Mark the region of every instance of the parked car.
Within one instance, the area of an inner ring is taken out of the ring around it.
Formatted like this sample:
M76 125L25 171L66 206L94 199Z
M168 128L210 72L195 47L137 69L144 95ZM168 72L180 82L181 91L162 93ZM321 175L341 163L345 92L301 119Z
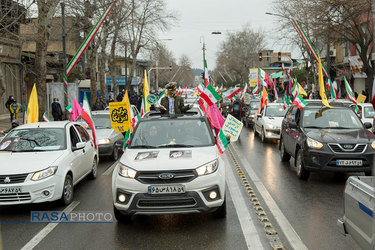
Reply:
M375 219L374 215L375 205L375 176L350 176L346 182L344 193L344 214L343 218L338 219L337 224L341 233L345 235L349 234L362 249L375 249Z
M360 103L358 104L357 104L360 111L358 115L362 122L363 123L368 122L372 124L375 116L375 112L371 103ZM354 104L350 105L353 106L354 106Z
M375 151L375 135L370 132L366 129L371 127L370 123L363 124L352 109L338 103L332 108L322 107L321 102L311 102L309 105L300 110L294 105L290 106L282 122L280 145L280 153L282 161L288 161L292 155L295 159L295 164L297 168L297 174L300 179L307 179L311 171L352 172L365 172L366 175L370 175Z
M253 127L255 123L256 119L256 114L260 104L260 100L258 99L254 99L252 100L251 100L249 105L244 106L245 113L243 119L244 125L247 127Z
M0 160L1 164L0 173L0 205L7 205L31 203L38 203L50 201L54 201L60 199L62 203L66 205L71 203L73 199L73 186L87 176L92 179L96 178L97 173L98 155L93 142L87 132L80 124L67 121L58 121L56 122L46 122L27 124L19 126L11 131L7 135L0 143Z
M263 143L268 139L280 139L280 134L281 124L284 116L286 112L283 107L283 104L277 103L268 103L264 108L261 114L258 114L257 119L254 126L254 131L255 135L259 134Z
M172 118L153 115L144 117L140 120L134 132L128 147L123 154L112 175L112 187L114 211L115 217L120 221L129 221L133 214L170 214L181 213L212 212L219 217L224 217L226 213L225 166L215 143L215 138L207 118L197 115L182 115Z

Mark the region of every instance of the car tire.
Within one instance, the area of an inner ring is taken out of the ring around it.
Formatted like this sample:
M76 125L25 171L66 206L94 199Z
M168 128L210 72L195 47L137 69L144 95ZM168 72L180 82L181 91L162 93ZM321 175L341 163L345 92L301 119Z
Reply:
M225 199L223 203L218 209L213 212L214 217L219 218L225 218L227 214L226 199Z
M303 180L307 180L310 174L310 171L306 170L303 163L302 158L302 150L298 150L297 154L296 155L296 161L297 175L299 179Z
M119 157L119 151L117 147L115 146L117 145L114 145L112 154L111 156L112 160L117 161Z
M265 143L267 140L265 136L264 128L262 126L261 131L261 136L260 134L261 138L262 143Z
M92 168L90 174L89 173L88 178L92 180L95 179L96 179L97 175L97 165L98 165L96 157L95 156L92 164Z
M60 200L63 205L68 205L73 201L74 189L73 184L73 180L70 174L66 175L63 186L62 196Z
M280 141L280 154L281 160L282 162L286 162L290 160L291 156L287 153L285 149L285 145L282 139Z
M130 223L131 221L131 215L126 215L122 213L114 206L113 207L115 217L118 222L126 223Z

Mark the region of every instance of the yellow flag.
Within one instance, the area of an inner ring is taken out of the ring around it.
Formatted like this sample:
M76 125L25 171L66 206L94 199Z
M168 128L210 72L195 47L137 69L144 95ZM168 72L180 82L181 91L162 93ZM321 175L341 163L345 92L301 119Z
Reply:
M303 88L299 83L297 83L298 85L299 90L299 94L302 96L307 96L307 94Z
M128 95L128 93L126 92L122 101L123 102L110 102L109 105L111 124L112 128L116 131L120 133L124 133L125 132L131 128L131 120L130 105Z
M39 116L38 101L38 97L36 87L36 85L34 84L29 100L27 108L27 115L26 113L27 118L26 123L34 123L39 121Z
M319 65L319 79L320 95L322 100L322 104L329 108L331 108L333 107L329 105L326 95L325 90L323 77L321 61L319 55L318 67Z
M127 114L129 114L129 119L128 124L130 128L132 128L132 126L131 125L133 116L132 118L131 113L132 115L131 110L131 105L129 99L128 92L127 90L123 98L122 102L125 102L127 109ZM131 129L131 133L132 132L134 131Z
M143 98L145 99L143 99L145 110L144 112L146 113L150 111L150 109L151 105L147 103L147 98L150 93L149 92L149 87L147 77L147 73L145 69L144 72L144 83Z

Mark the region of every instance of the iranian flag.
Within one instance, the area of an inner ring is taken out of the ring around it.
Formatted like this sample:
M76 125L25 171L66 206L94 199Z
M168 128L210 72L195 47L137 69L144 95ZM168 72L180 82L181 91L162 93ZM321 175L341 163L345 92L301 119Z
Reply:
M123 147L123 151L125 151L126 148L130 141L130 133L131 135L130 130L132 129L128 129L125 134L124 139Z
M65 109L70 113L72 113L73 110L72 105L68 105Z
M228 145L228 142L221 128L220 130L217 137L216 144L221 155L222 154L223 154L226 149Z
M50 122L50 120L46 114L45 111L43 115L43 120L46 122Z
M372 91L372 103L374 110L375 108L375 79L374 79Z
M284 91L284 95L283 106L284 110L289 106L290 102L287 96L286 97L286 93Z
M212 86L210 84L205 87L201 86L202 92L200 93L200 97L204 99L207 103L210 106L214 104L221 99L220 95L218 94Z
M243 101L246 93L247 93L248 88L248 84L246 83L245 82L245 86L241 96L240 100Z
M261 86L263 86L268 87L268 86L272 87L272 83L269 77L265 71L260 68L258 68L258 76L260 80L261 84Z
M337 92L338 88L337 86L337 82L335 81L331 81L329 78L330 88L331 94L331 98L336 99L338 99Z
M206 87L210 84L209 80L209 76L207 64L207 63L206 59L204 62L205 70L205 74L204 72L205 76L205 80L204 78L205 83L205 87Z
M291 89L291 93L294 98L296 98L297 95L299 95L299 90L298 85L296 81L294 81L293 88Z
M345 87L347 95L347 98L355 104L357 104L357 99L356 101L355 95L352 90L349 84L346 79L346 77L344 77Z
M299 108L297 109L301 109L308 105L308 104L298 93L294 100L293 104L294 104Z
M260 93L260 89L258 85L253 89L253 92L251 93L255 94L259 94Z
M313 93L311 91L308 97L309 100L313 99Z
M95 147L96 149L97 147L97 140L96 136L95 127L89 103L85 91L84 96L83 105L82 109L81 118L87 123L90 128L92 132L93 139Z
M223 97L229 98L229 99L233 98L236 94L242 91L243 90L239 87L235 87L230 89L229 89L223 93Z

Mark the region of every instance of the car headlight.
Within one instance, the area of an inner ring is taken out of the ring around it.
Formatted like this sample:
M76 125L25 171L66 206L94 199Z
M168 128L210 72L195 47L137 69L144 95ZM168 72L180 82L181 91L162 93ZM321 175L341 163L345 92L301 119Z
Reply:
M34 181L40 180L46 178L55 174L57 170L58 167L57 166L53 166L51 167L50 167L44 170L39 171L34 173L31 179Z
M371 146L374 150L375 148L375 141L374 141L371 143Z
M110 142L110 140L108 139L99 139L98 142L98 144L109 144Z
M310 138L307 138L307 144L309 148L319 149L323 147L323 144L321 142L314 140Z
M197 168L196 167L196 172L198 175L199 176L207 175L213 173L217 170L218 166L218 160L214 160L204 165Z
M249 117L251 118L255 118L255 114L250 114Z
M124 177L134 179L137 173L137 171L130 168L124 165L120 164L119 171L119 175L123 176Z

